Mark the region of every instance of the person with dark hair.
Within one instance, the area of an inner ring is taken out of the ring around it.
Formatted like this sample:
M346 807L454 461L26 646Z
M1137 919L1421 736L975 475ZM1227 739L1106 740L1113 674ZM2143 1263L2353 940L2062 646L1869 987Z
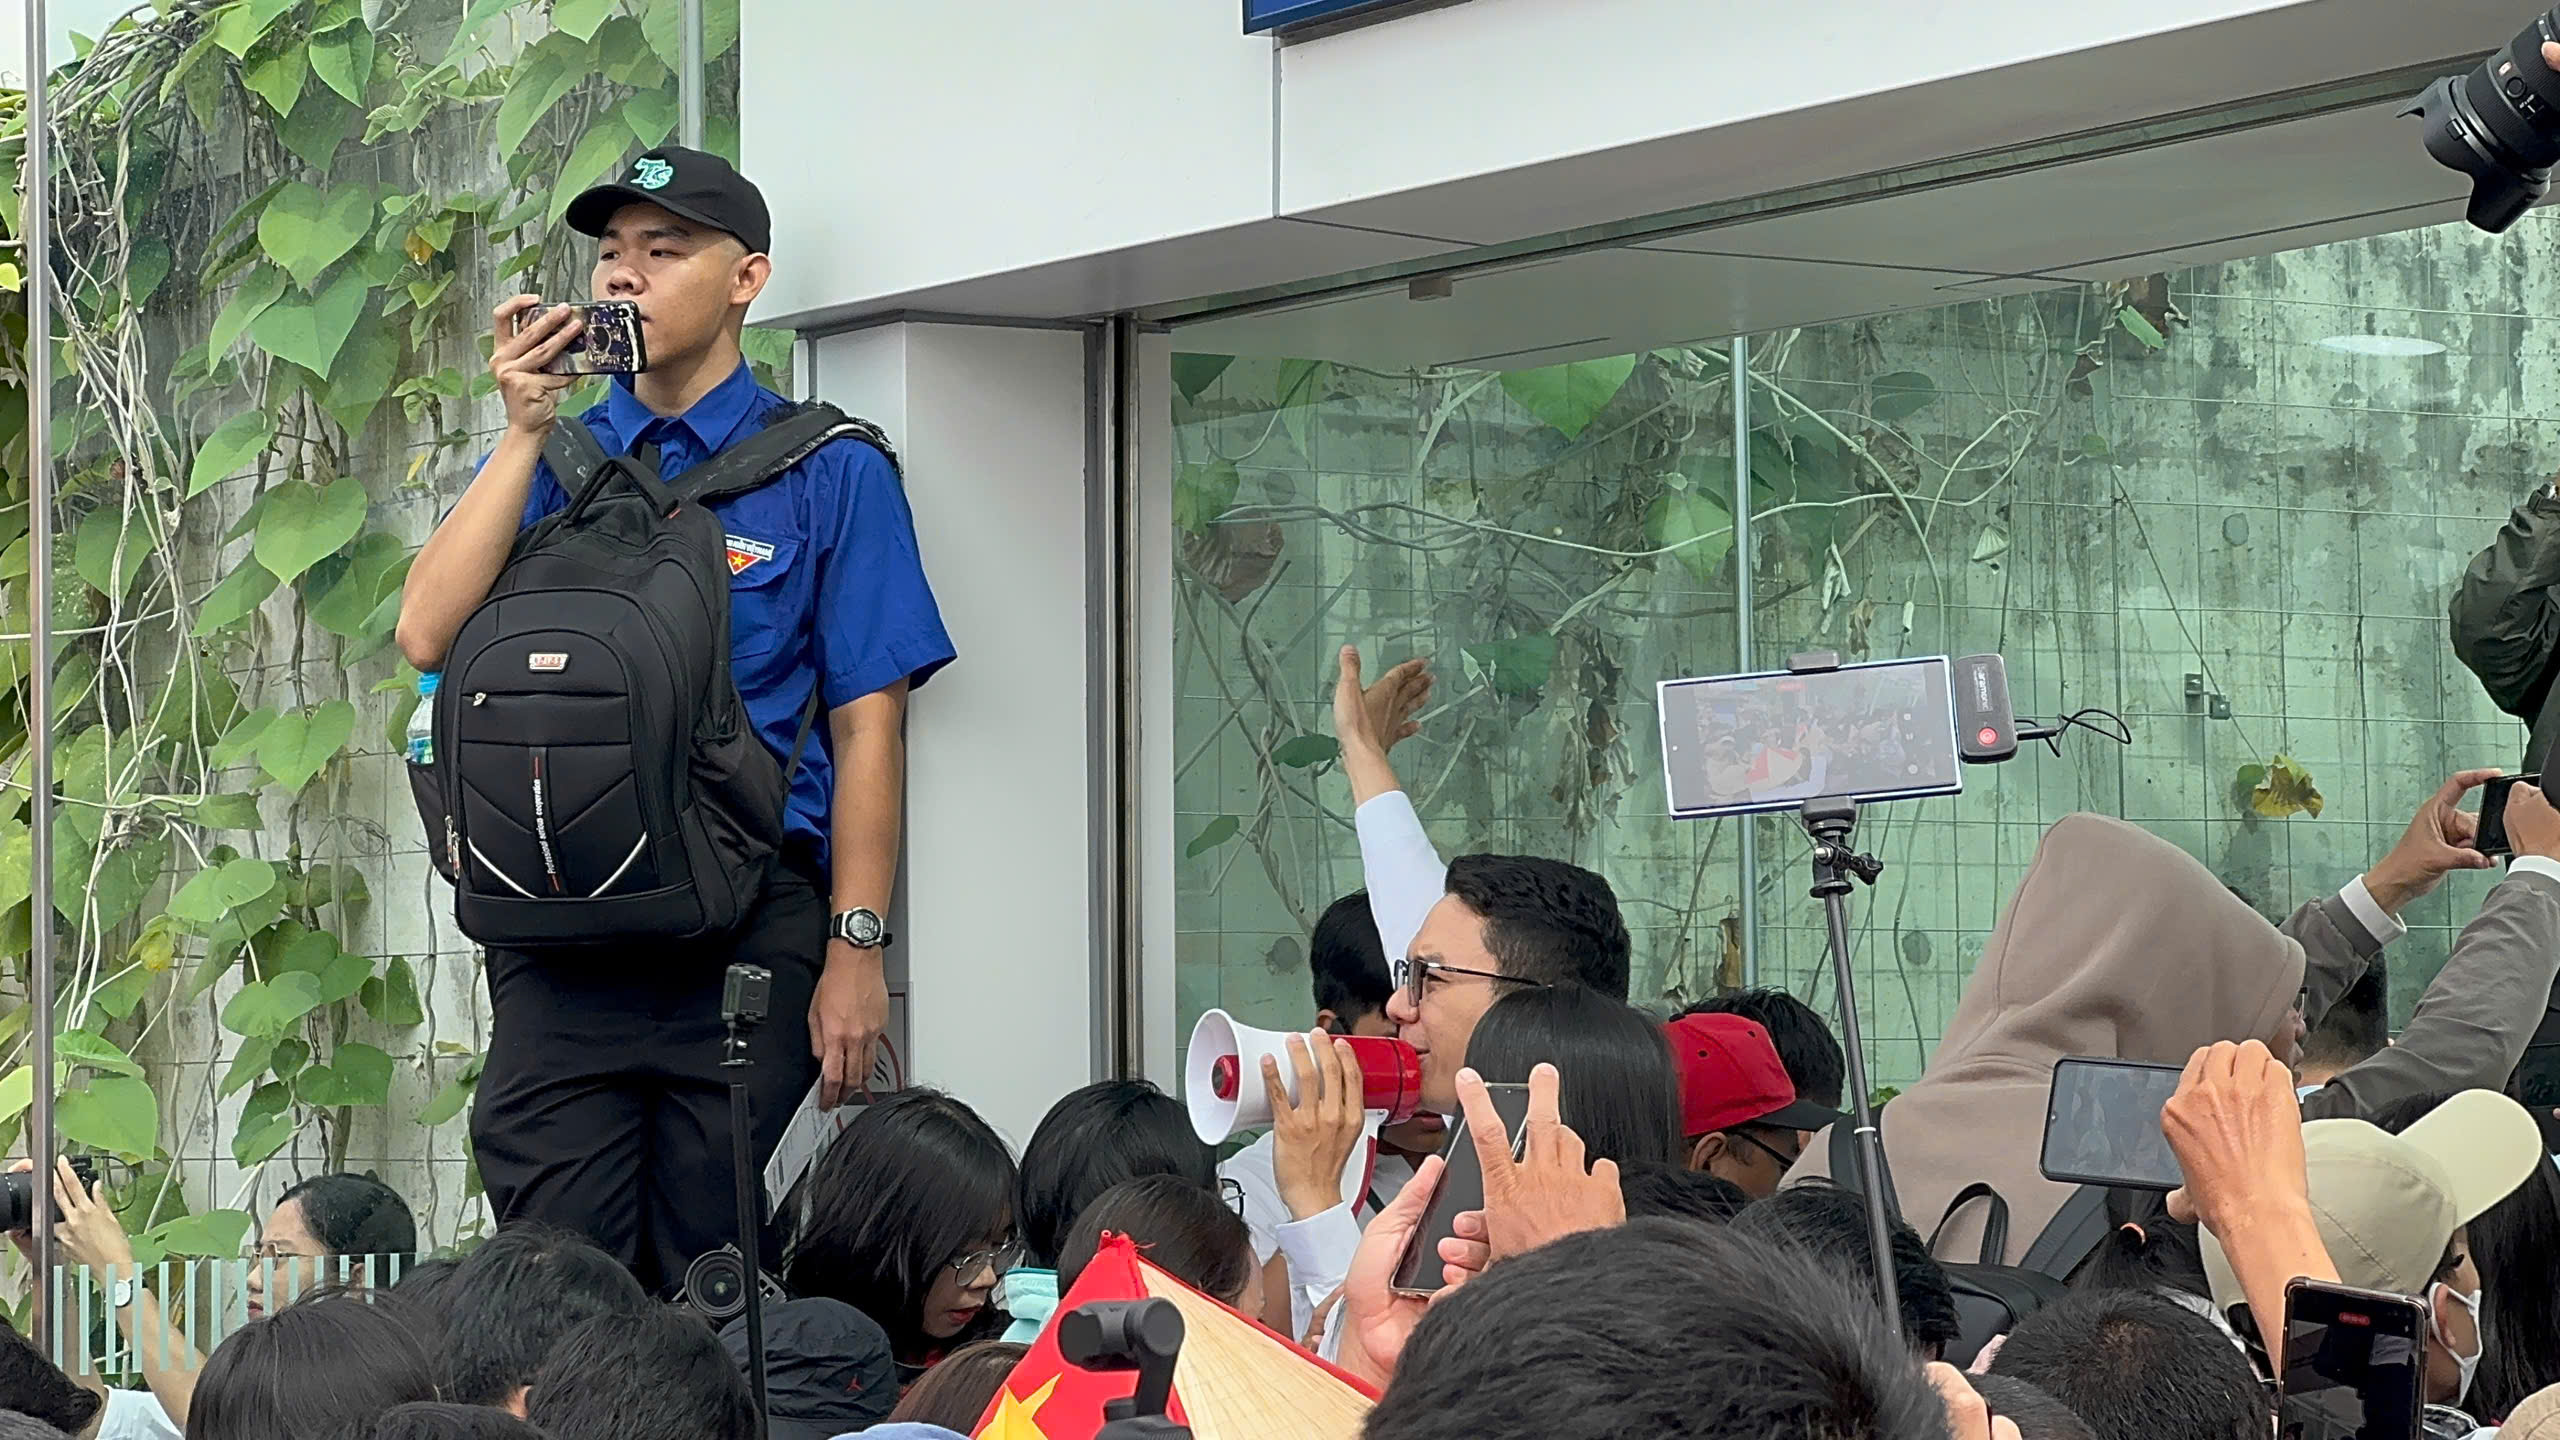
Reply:
M15 1412L70 1434L80 1434L99 1416L105 1400L97 1391L79 1385L44 1353L42 1347L0 1318L0 1408Z
M806 1195L785 1280L794 1294L838 1298L886 1328L904 1378L910 1381L950 1348L1001 1329L989 1304L998 1279L1018 1258L1014 1210L1020 1175L1004 1141L968 1105L940 1092L918 1087L864 1109L827 1148L804 1183Z
M371 1440L551 1440L540 1429L502 1409L440 1402L415 1402L397 1406L385 1413L372 1432Z
M198 1379L186 1423L186 1440L341 1440L370 1434L382 1415L399 1404L437 1399L436 1365L428 1347L397 1312L397 1302L359 1292L321 1290L244 1327L215 1346Z
M1511 991L1485 1011L1467 1045L1467 1064L1490 1084L1525 1084L1536 1064L1553 1063L1562 1077L1562 1120L1582 1138L1588 1155L1627 1164L1671 1164L1677 1159L1681 1098L1672 1053L1657 1022L1625 1002L1574 984Z
M1775 987L1756 987L1708 997L1685 1008L1676 1019L1699 1014L1732 1014L1754 1021L1765 1029L1800 1099L1833 1111L1842 1109L1846 1069L1844 1051L1821 1014L1792 993Z
M429 1338L441 1354L451 1296L449 1285L461 1262L452 1258L433 1258L420 1261L406 1268L391 1287L391 1293L399 1297L420 1333Z
M1719 1225L1726 1223L1751 1204L1751 1197L1735 1184L1712 1175L1676 1165L1638 1164L1621 1166L1621 1187L1628 1218L1665 1217Z
M962 1435L971 1434L1007 1377L1028 1351L1028 1345L1004 1341L983 1341L961 1348L912 1387L889 1415L889 1424L932 1425Z
M531 1385L527 1418L557 1440L755 1440L757 1411L749 1383L701 1317L678 1306L652 1306L637 1316L602 1316L589 1320L562 1336Z
M2380 1054L2389 1045L2386 960L2377 955L2364 975L2342 993L2339 999L2306 1031L2295 1068L2300 1092L2306 1096L2358 1065Z
M2098 1440L2086 1422L2062 1402L2041 1387L2013 1376L1994 1374L1968 1375L1975 1389L1983 1396L1993 1415L2016 1423L2022 1440Z
M1071 1290L1107 1234L1123 1235L1134 1242L1142 1258L1188 1286L1250 1316L1262 1309L1260 1268L1252 1263L1250 1236L1243 1222L1214 1191L1172 1176L1157 1175L1124 1182L1099 1197L1081 1216L1067 1238L1058 1270L1061 1291Z
M1765 1028L1739 1014L1709 1012L1684 1015L1663 1028L1678 1071L1680 1127L1686 1164L1731 1182L1756 1199L1774 1194L1811 1135L1838 1120L1839 1114L1800 1098Z
M1865 1204L1856 1193L1823 1184L1806 1184L1754 1202L1732 1220L1731 1229L1737 1235L1792 1249L1833 1268L1873 1300L1877 1300L1873 1248ZM1892 1259L1904 1338L1922 1360L1937 1360L1962 1333L1953 1292L1947 1275L1913 1227L1896 1219L1891 1237Z
M2162 1297L2135 1291L2079 1292L2024 1319L1991 1361L1990 1373L2024 1379L2052 1395L2080 1417L2099 1440L2266 1440L2273 1415L2270 1401L2244 1353L2204 1318Z
M1003 1275L1003 1304L1014 1322L1004 1338L1027 1344L1036 1338L1057 1304L1058 1256L1069 1227L1098 1196L1121 1182L1146 1175L1176 1175L1204 1189L1215 1189L1218 1168L1214 1151L1197 1138L1185 1107L1143 1079L1104 1080L1066 1094L1048 1111L1023 1151L1015 1207L1023 1262Z
M2210 1302L2211 1292L2202 1261L2200 1234L2195 1223L2178 1221L2167 1213L2164 1195L2159 1191L2117 1188L2107 1192L2106 1208L2111 1227L2107 1237L2069 1279L2075 1289L2148 1291L2160 1295L2221 1323Z
M765 1306L766 1392L770 1440L825 1440L881 1422L898 1400L897 1375L886 1330L847 1304L826 1298L798 1298ZM743 1374L751 1368L744 1312L722 1326L719 1339Z
M279 1292L275 1298L285 1303L316 1285L360 1285L391 1282L398 1270L415 1260L417 1241L414 1218L404 1199L368 1174L334 1173L310 1177L286 1189L268 1217L244 1279L248 1315L253 1319L267 1312L270 1285Z
M1661 1434L1674 1416L1680 1434L1702 1440L1759 1440L1771 1436L1834 1436L1849 1440L1945 1440L1949 1410L1905 1348L1894 1341L1871 1300L1846 1285L1837 1273L1794 1252L1749 1242L1724 1229L1656 1218L1572 1235L1492 1266L1426 1310L1402 1350L1383 1398L1368 1418L1366 1440L1574 1440Z
M443 1290L446 1396L466 1404L499 1406L523 1415L525 1391L561 1337L574 1327L597 1317L629 1318L651 1309L651 1302L627 1268L581 1235L529 1222L508 1223L462 1260Z
M16 1411L0 1410L0 1440L71 1440L71 1433Z

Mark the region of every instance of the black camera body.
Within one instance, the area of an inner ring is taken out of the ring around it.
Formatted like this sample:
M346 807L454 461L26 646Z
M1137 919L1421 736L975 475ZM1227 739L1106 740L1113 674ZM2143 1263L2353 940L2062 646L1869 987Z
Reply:
M26 1231L33 1225L33 1195L32 1182L38 1171L28 1170L0 1174L0 1231ZM83 1186L94 1185L96 1179L94 1162L88 1157L71 1157L69 1164ZM50 1169L43 1172L50 1179Z
M2471 72L2435 81L2404 114L2422 117L2424 147L2438 163L2472 177L2473 191L2465 218L2485 233L2503 233L2550 192L2552 167L2560 161L2560 75L2542 57L2545 42L2560 42L2560 6L2545 13Z

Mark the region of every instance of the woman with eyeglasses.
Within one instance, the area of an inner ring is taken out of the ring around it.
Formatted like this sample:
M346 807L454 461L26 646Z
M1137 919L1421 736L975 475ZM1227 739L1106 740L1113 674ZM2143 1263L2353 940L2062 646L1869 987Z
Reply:
M830 1145L805 1183L806 1198L784 1279L795 1295L838 1299L855 1307L888 1331L903 1386L958 1346L999 1333L1004 1318L991 1302L999 1280L1020 1255L1015 1236L1016 1163L1003 1141L968 1105L939 1092L919 1088L866 1108Z

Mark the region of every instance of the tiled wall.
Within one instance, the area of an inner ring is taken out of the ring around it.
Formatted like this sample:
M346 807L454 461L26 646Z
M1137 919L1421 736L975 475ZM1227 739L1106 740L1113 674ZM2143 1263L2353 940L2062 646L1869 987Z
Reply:
M2454 768L2517 762L2523 733L2491 706L2446 647L2445 603L2462 568L2531 485L2560 465L2560 382L2551 375L2560 306L2560 231L2539 220L2498 241L2453 226L2169 275L2165 297L2092 286L1755 340L1755 421L1797 398L1856 433L1875 377L1925 373L1937 398L1870 444L1902 499L1871 478L1839 514L1840 576L1824 594L1828 558L1778 516L1764 519L1754 644L1763 666L1801 648L1849 648L1861 618L1871 655L2004 652L2021 710L2049 716L2091 705L2123 715L2136 741L2125 750L2083 734L1996 771L1971 771L1965 796L1874 811L1860 838L1890 864L1881 885L1856 897L1856 970L1878 1083L1907 1082L1923 1063L2043 825L2077 808L2127 816L2189 849L2271 915L2341 884L2391 844L2420 800ZM1706 989L1741 880L1731 827L1663 820L1650 682L1731 666L1730 567L1707 587L1666 564L1583 610L1622 676L1599 723L1588 684L1529 703L1480 696L1455 706L1396 758L1444 851L1483 848L1563 854L1612 878L1638 935L1637 999ZM1244 453L1240 504L1409 505L1463 522L1618 549L1642 548L1641 525L1605 501L1629 467L1731 469L1730 411L1637 380L1570 444L1490 386L1457 409L1418 474L1412 456L1456 381L1335 373L1314 415L1269 426L1277 369L1241 360L1177 413L1185 460ZM1176 787L1185 835L1262 805L1256 757L1234 728L1209 732L1256 685L1238 644L1240 616L1297 712L1286 724L1247 697L1250 724L1316 726L1334 645L1437 653L1446 697L1467 690L1462 648L1558 617L1610 576L1605 560L1535 540L1489 539L1397 509L1348 517L1447 548L1402 552L1322 516L1284 522L1278 579L1231 600L1184 588L1210 639L1179 628L1181 754L1200 756ZM1183 1017L1219 1002L1273 1024L1305 1013L1304 923L1359 876L1339 776L1296 771L1263 846L1243 837L1179 867ZM1758 975L1832 1005L1819 909L1805 897L1804 843L1787 824L1760 821ZM2417 907L2390 963L2394 1017L2404 1017L2490 879L2465 875ZM2327 802L2320 818L2248 816L2234 777L2280 751L2308 768ZM2442 353L2376 358L2320 343L2365 334L2426 342ZM2156 351L2111 319L2126 299L2167 323ZM2076 351L2092 337L2105 364L2075 393Z

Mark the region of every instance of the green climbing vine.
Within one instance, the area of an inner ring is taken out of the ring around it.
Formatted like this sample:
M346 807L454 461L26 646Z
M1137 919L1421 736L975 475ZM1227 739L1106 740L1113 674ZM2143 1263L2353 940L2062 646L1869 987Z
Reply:
M249 1184L193 1213L177 1182L182 1137L210 1132L248 1181L277 1157L340 1165L360 1123L410 1137L457 1120L479 1071L469 1022L431 1014L432 955L383 954L375 884L399 886L398 906L432 907L404 790L384 783L415 698L416 677L389 646L413 544L474 457L489 304L506 292L583 295L592 251L560 223L567 199L676 127L681 0L158 0L119 19L48 79L54 103L58 380L52 399L58 530L53 713L29 715L29 500L23 306L0 326L0 973L13 980L0 1021L0 1141L14 1141L37 1082L26 1061L30 945L36 924L51 927L59 956L58 1121L67 1144L123 1158L143 1180L123 1195L144 1256L236 1254ZM55 914L31 915L27 737L42 727L56 739ZM0 98L0 164L22 170L24 106ZM738 38L736 3L710 4L706 55L730 57ZM10 199L0 290L20 289L19 212ZM750 354L768 374L788 356L788 335L750 331ZM735 117L715 104L710 145L735 154Z

